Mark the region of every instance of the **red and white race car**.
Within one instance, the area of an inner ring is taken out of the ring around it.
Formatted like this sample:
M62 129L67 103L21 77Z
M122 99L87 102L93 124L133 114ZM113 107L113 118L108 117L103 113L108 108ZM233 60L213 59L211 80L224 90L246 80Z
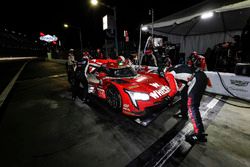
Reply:
M156 107L164 102L167 95L170 90L165 79L161 77L156 73L150 72L146 70L136 72L131 66L126 63L111 59L91 59L89 65L87 76L88 81L89 85L89 93L97 96L100 98L105 99L110 106L116 111L120 111L126 115L135 116L145 116L149 112L152 107Z

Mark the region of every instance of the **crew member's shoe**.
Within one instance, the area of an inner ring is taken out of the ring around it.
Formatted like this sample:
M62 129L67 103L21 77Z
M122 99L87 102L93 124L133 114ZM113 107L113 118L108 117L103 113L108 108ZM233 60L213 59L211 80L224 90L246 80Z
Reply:
M82 99L82 103L88 103L90 101L89 98L82 98L81 101Z
M187 120L188 118L189 117L185 114L181 114L183 113L179 112L175 114L174 113L173 117L176 118Z
M202 143L208 142L207 141L207 137L206 139L207 134L201 133L203 134L194 134L196 133L186 136L186 139L185 140L191 144Z
M86 98L81 98L82 103L86 103Z

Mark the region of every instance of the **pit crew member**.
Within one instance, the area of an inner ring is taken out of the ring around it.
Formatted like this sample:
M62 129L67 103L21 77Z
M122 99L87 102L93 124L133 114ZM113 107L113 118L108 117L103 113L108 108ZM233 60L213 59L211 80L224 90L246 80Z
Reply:
M183 64L168 68L167 66L164 70L164 76L169 83L170 89L171 90L168 95L172 98L179 90L181 95L181 112L174 114L175 117L184 119L188 119L188 112L191 119L194 129L194 133L186 137L186 140L193 143L198 142L207 142L206 136L202 120L199 109L201 99L204 92L208 83L208 79L205 73L203 72L206 67L206 63L204 57L197 54L197 52L192 52L189 58L187 65ZM182 88L178 90L177 81L182 83Z
M75 81L74 88L72 92L72 99L75 100L77 95L83 102L85 102L87 101L88 89L87 72L89 64L89 54L88 52L84 52L81 60L77 62L76 72L75 77ZM80 83L83 87L83 91L81 94Z

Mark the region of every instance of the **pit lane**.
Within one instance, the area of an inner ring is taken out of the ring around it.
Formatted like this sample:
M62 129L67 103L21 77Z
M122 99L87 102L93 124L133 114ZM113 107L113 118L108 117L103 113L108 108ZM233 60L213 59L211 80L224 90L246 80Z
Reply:
M0 82L1 80L0 89L0 93L1 93L11 80L13 77L18 71L21 67L26 61L24 60L14 60L16 61L6 60L4 61L0 59L0 77L1 75Z
M171 117L178 109L177 105L171 108L167 108L152 122L146 127L140 126L128 117L111 111L105 102L96 99L87 105L78 100L72 102L66 76L59 75L65 72L64 66L52 63L44 62L31 62L27 66L13 90L13 94L5 110L5 114L0 127L1 136L0 141L0 152L1 162L7 166L111 166L120 166L131 165L150 148L157 143L160 139L164 139L164 143L168 143L171 139L176 134L187 124ZM204 96L202 102L202 107L211 101L212 97ZM50 77L55 75L59 73L58 77Z

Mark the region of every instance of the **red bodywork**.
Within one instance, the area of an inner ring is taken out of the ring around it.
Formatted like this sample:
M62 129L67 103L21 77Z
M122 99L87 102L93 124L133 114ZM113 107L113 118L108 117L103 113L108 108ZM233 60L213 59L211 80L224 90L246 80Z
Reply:
M161 77L157 74L147 69L147 67L140 71L137 71L135 75L131 76L127 76L119 77L115 76L110 76L109 73L101 69L104 68L110 70L117 70L127 68L131 68L134 72L133 68L125 63L118 64L117 60L109 59L91 59L90 62L88 71L89 93L93 94L103 99L107 100L108 97L106 96L107 90L111 85L115 87L119 92L121 99L121 107L122 113L132 116L144 116L150 108L160 105L164 100L170 90L165 79Z

